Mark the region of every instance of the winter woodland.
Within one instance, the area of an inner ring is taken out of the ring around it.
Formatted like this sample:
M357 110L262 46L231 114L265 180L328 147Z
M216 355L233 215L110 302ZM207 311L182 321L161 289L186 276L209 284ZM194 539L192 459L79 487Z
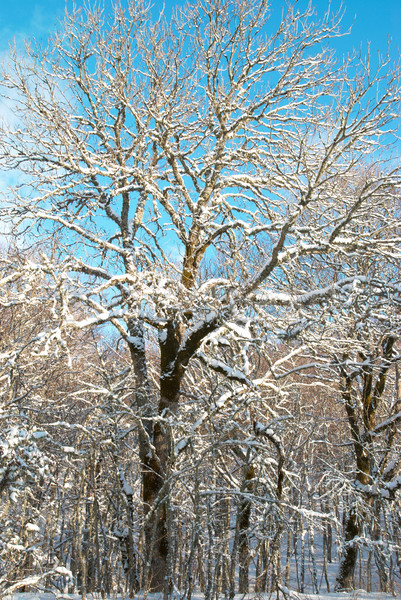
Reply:
M24 49L11 49L2 67L1 94L14 116L0 125L0 166L15 184L2 192L1 218L4 231L0 262L0 397L0 595L37 590L106 596L163 593L164 598L233 598L235 594L324 593L356 589L401 594L401 376L400 175L399 158L400 72L387 55L335 54L332 41L342 34L340 13L317 17L312 8L285 7L280 23L273 27L267 0L198 0L179 7L173 17L155 19L146 1L134 0L125 7L73 9L45 45L30 41Z

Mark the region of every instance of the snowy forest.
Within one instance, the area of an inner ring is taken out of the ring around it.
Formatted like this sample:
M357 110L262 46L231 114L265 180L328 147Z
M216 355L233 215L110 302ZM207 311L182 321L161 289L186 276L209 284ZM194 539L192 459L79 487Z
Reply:
M47 40L11 48L0 70L0 100L10 114L0 122L0 167L12 184L1 192L0 303L0 596L32 591L131 598L154 593L165 598L274 597L362 590L401 596L401 322L400 69L385 51L380 57L351 51L345 56L336 53L334 40L343 34L341 13L316 14L312 7L284 4L281 20L273 20L268 0L195 0L177 7L172 16L155 15L146 0L131 0L123 5L75 7Z

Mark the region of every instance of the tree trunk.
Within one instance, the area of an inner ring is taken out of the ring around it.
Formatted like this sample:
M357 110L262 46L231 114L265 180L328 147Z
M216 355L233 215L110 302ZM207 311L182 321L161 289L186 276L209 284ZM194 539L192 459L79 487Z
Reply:
M142 475L142 496L144 520L144 587L152 591L162 591L165 579L167 560L167 549L165 508L161 502L160 495L165 479L165 453L160 449L165 446L163 429L159 421L153 422L155 408L152 404L152 396L148 378L147 361L143 328L142 324L133 320L129 325L130 335L129 347L136 380L135 401L135 408L139 414L139 453Z
M178 360L177 354L182 337L180 329L171 322L164 337L160 339L160 399L157 412L157 419L153 427L153 442L143 459L143 499L145 510L145 541L147 557L147 569L148 573L145 583L152 592L163 592L170 588L172 583L168 581L168 556L169 552L168 519L168 500L170 493L170 485L169 481L173 449L171 429L169 419L177 412L182 377L185 370L183 363Z
M171 584L168 580L168 555L169 551L167 501L170 495L169 482L173 450L170 420L177 411L180 395L181 383L190 359L196 351L204 338L218 326L218 319L215 315L212 319L206 319L202 325L193 329L181 347L185 328L180 321L170 320L159 334L160 358L160 398L156 412L151 405L151 394L148 379L143 325L137 322L130 322L130 340L128 341L137 382L137 389L135 395L136 406L140 413L139 426L139 452L142 468L142 494L145 522L145 585L150 590L156 592L167 591Z
M239 582L238 593L245 594L249 592L249 566L250 560L249 533L251 510L251 501L249 496L253 493L255 472L254 465L247 463L245 466L243 493L246 494L240 502L238 517L239 543L238 548L239 570Z
M169 445L167 441L167 435L165 429L160 423L155 423L153 438L155 453L147 462L143 471L142 483L143 487L143 498L145 514L145 547L147 566L147 574L145 584L151 592L162 592L166 583L168 550L167 514L166 501L169 492L168 485L167 459L168 455L167 449Z
M345 531L345 541L343 553L341 560L338 574L336 580L335 590L336 592L353 589L354 583L354 576L358 552L358 548L356 543L354 540L360 535L360 526L358 522L358 518L354 508L351 508L349 513L346 518Z

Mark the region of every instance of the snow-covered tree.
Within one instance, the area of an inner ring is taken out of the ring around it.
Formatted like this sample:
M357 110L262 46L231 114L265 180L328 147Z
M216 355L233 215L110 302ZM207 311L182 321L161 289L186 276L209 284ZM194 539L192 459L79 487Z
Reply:
M168 583L170 543L169 524L174 448L172 428L185 390L187 369L197 363L256 395L272 372L271 368L262 378L250 364L254 348L276 336L292 338L310 323L302 315L303 307L320 306L335 293L351 296L353 287L365 282L360 274L336 278L326 286L310 280L301 287L294 286L294 274L314 255L327 262L346 253L399 254L398 240L392 235L393 214L387 210L381 231L369 226L372 210L380 210L396 193L399 176L391 161L391 145L399 108L399 73L384 56L374 67L368 58L356 56L338 60L329 48L329 39L340 35L338 16L327 14L320 21L309 8L303 13L290 6L276 29L271 26L269 3L263 0L251 4L244 0L201 0L183 7L168 23L163 16L154 23L146 1L136 0L107 14L98 9L72 11L46 48L30 43L23 54L12 52L2 74L2 94L11 96L18 125L0 128L0 165L18 173L18 184L2 215L26 235L58 235L59 258L50 268L59 300L54 309L59 321L45 335L64 344L70 330L105 325L115 327L129 352L136 383L129 400L138 432L145 534L145 569L150 589L161 590ZM374 162L375 168L361 187L349 186L361 165ZM239 342L240 353L225 353L226 343Z
M353 588L359 549L373 551L383 592L388 591L389 581L386 572L383 547L387 544L387 555L391 556L385 531L379 535L381 512L394 502L401 485L400 471L401 457L398 451L398 424L401 419L398 375L400 327L400 278L398 257L393 251L385 252L380 257L369 252L340 255L331 262L314 258L294 277L297 284L302 285L307 273L329 286L339 276L352 282L347 292L345 287L338 293L334 293L329 302L308 310L302 309L292 324L305 319L309 324L299 336L313 359L309 363L316 371L308 376L323 385L337 401L347 426L341 425L341 418L335 427L336 442L354 450L341 459L344 466L335 465L337 485L343 485L350 499L343 502L344 520L344 538L342 542L342 556L336 584L338 590ZM385 213L392 207L397 213L398 199L393 203L389 197L386 207L372 207L371 223L375 223L377 231L382 232L386 227ZM363 186L366 180L361 172L360 178L348 184L348 189ZM399 238L398 226L391 230L394 241ZM300 372L308 367L308 361L304 359L299 366ZM362 226L355 224L356 231Z
M58 315L54 311L54 290L58 288L45 265L38 267L37 261L43 248L32 248L26 252L11 247L4 248L0 261L0 322L1 326L0 363L1 390L0 399L0 596L18 589L26 591L30 585L55 585L61 590L67 582L73 582L64 566L68 561L76 581L89 590L103 583L101 575L93 568L95 544L89 545L87 532L82 533L82 521L91 523L90 531L94 537L102 517L110 531L114 531L103 504L98 510L96 527L93 523L96 503L88 500L91 495L97 500L99 483L99 462L110 460L106 451L99 451L100 443L113 429L106 411L99 410L92 390L81 382L82 363L92 386L101 386L101 366L96 353L97 341L90 332L76 331L68 340L68 347L57 334ZM98 551L98 564L107 562L103 552ZM109 570L102 564L103 579L109 577ZM103 402L105 396L97 392L98 402ZM77 555L85 561L86 571L82 567ZM112 551L105 544L103 550L110 555ZM109 366L107 378L112 379L113 373ZM66 545L65 538L73 541Z

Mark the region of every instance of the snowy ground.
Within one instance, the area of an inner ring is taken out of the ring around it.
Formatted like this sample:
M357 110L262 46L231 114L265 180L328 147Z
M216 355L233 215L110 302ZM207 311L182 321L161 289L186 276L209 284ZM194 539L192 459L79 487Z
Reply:
M280 595L279 600L394 600L395 597L401 600L401 595L394 596L378 592L368 593L362 590L354 590L353 592L347 593L331 593L309 594L303 594L290 591L288 596ZM30 593L16 593L11 596L4 596L1 600L81 600L81 595L65 594L57 594L38 592ZM234 600L277 600L277 595L275 594L261 594L256 596L252 594L246 596L237 594ZM162 596L158 594L147 594L147 600L162 600ZM88 595L86 600L103 600L100 595ZM203 594L192 594L192 600L204 600ZM107 600L128 600L128 597L118 596L114 596ZM143 596L139 593L134 600L143 600ZM179 600L183 596L176 595L173 600ZM224 595L220 595L221 600L224 600Z

